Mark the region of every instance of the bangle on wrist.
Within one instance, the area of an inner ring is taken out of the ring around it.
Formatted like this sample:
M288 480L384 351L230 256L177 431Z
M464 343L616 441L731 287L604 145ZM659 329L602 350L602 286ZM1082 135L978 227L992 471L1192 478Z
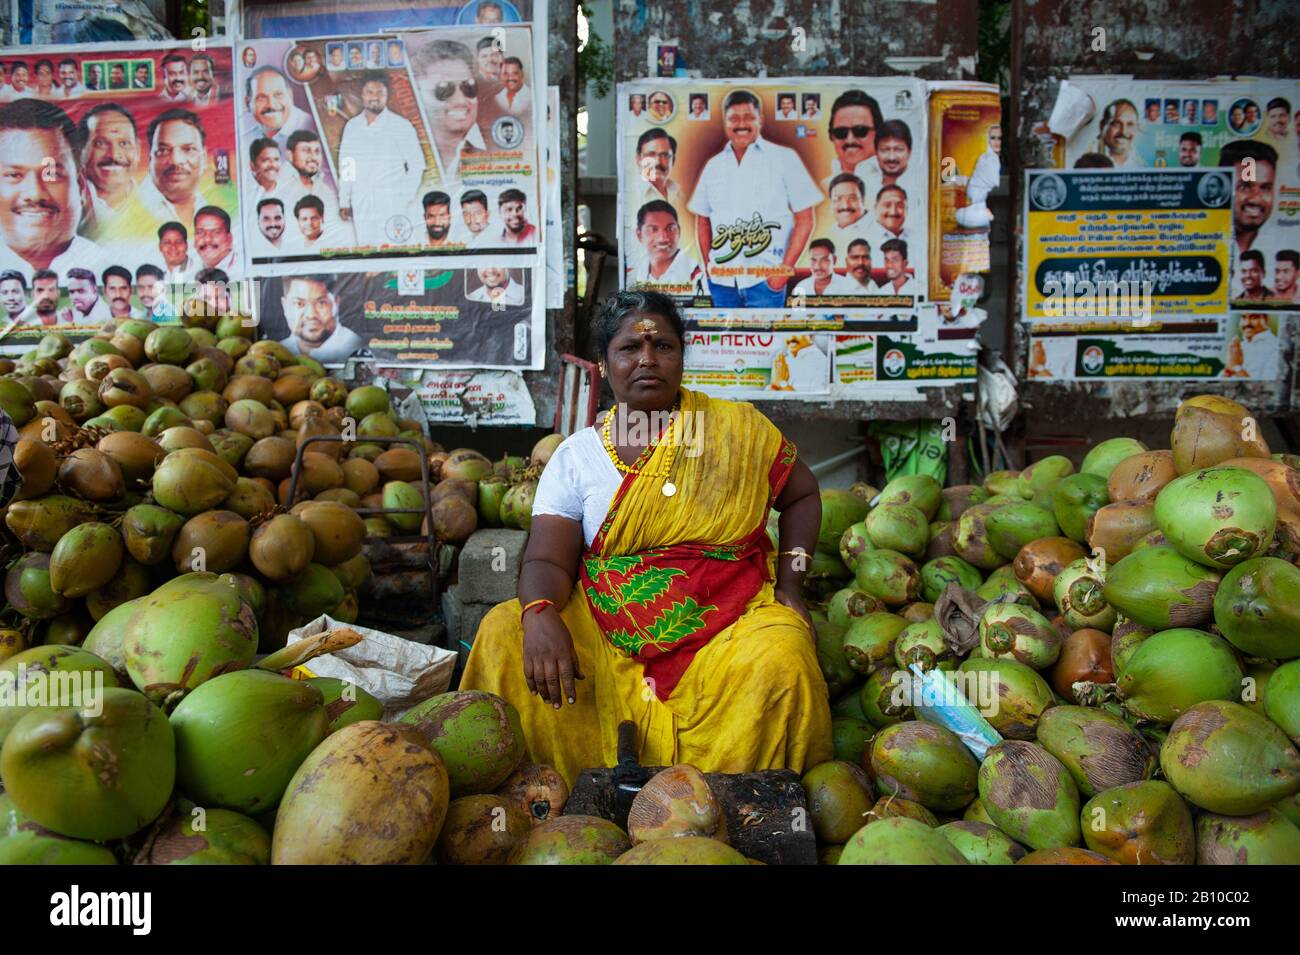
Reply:
M536 600L531 601L523 606L520 617L521 624L529 611L536 607L538 614L547 607L555 607L554 601L545 598L541 598Z

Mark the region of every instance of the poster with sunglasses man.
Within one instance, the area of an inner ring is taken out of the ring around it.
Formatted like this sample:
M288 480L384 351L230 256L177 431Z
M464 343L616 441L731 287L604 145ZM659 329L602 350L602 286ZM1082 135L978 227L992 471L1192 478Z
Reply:
M928 152L925 83L905 76L893 79L786 77L780 79L646 80L621 85L620 102L642 95L648 105L645 115L619 112L619 165L624 275L634 274L638 263L637 214L647 200L644 167L637 148L653 133L672 145L672 179L679 196L664 196L677 215L684 246L693 240L693 253L708 281L675 299L700 321L716 319L706 311L748 309L759 326L782 309L796 309L810 321L880 321L882 313L901 310L900 297L919 305L927 287L927 182ZM836 248L834 275L820 275L823 294L811 301L793 291L813 276L812 250L817 239ZM649 106L658 94L686 107L691 95L704 95L713 106L711 122L694 121L685 107L657 117ZM883 245L894 238L914 249L902 278L889 276ZM907 292L887 295L884 286L891 283Z

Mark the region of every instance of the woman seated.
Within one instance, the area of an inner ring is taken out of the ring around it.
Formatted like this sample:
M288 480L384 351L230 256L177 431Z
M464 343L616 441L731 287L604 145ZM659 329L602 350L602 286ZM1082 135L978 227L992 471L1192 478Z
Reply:
M692 764L704 771L738 773L777 767L799 771L832 757L828 691L819 668L810 620L799 591L820 527L820 497L816 479L777 428L753 406L682 389L683 322L671 299L655 292L620 292L606 302L597 331L602 374L609 382L617 403L592 426L572 435L555 451L540 480L516 599L497 606L482 620L461 686L496 693L519 708L530 760L554 766L572 784L582 769L616 764L618 724L635 722L642 765ZM765 531L770 507L780 511L778 554Z

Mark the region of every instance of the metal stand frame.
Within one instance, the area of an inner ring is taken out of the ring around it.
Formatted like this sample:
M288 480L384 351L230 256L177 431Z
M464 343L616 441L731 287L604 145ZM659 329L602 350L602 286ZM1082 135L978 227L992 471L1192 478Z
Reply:
M429 472L428 455L422 451L418 453L420 460L424 505L423 509L405 508L363 507L352 508L361 517L375 515L400 514L423 514L428 534L404 535L380 539L400 543L413 543L424 539L428 546L428 564L430 576L430 602L431 614L438 610L441 596L438 579L437 543L433 528L430 499L432 487ZM341 436L317 435L306 438L297 448L290 476L289 507L294 507L303 455L310 445L317 442L344 443L411 444L410 439L399 437L366 437L364 442L346 442Z

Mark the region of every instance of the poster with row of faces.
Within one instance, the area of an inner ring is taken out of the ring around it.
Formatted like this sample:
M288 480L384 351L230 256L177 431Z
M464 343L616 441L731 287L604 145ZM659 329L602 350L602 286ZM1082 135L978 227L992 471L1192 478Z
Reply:
M186 299L199 298L274 325L305 352L334 360L347 331L370 329L354 274L385 275L426 322L465 340L426 348L373 348L365 337L356 353L402 364L539 367L544 327L543 275L538 279L541 242L537 110L531 33L516 4L497 20L490 4L477 4L467 26L398 35L372 32L311 40L265 39L197 49L191 45L34 48L0 58L0 280L0 306L7 320L0 350L20 353L51 329L78 339L94 334L105 322L133 316L175 321ZM484 298L488 309L515 315L505 347L448 313L445 284ZM267 292L250 279L299 274L347 292L298 309L283 292ZM383 17L382 4L349 14ZM402 335L389 328L376 336L400 343ZM528 335L519 330L519 308L528 316ZM317 334L296 340L298 325ZM310 313L327 321L297 320Z

